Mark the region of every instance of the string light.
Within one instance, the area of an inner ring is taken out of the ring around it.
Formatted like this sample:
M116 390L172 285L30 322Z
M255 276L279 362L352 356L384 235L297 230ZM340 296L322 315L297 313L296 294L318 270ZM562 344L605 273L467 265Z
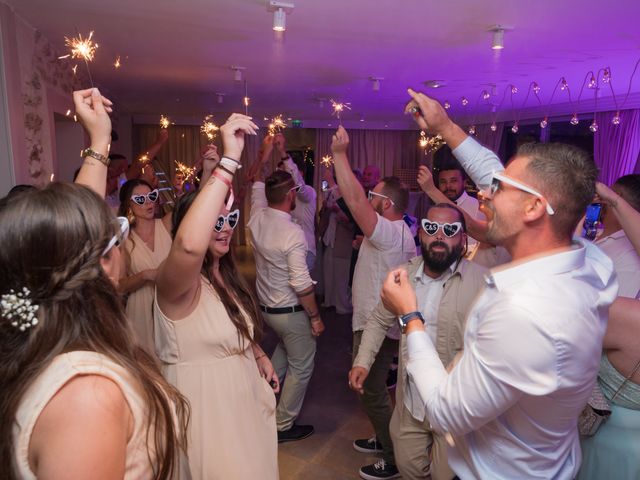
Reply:
M602 82L605 84L609 84L611 79L611 72L609 67L605 67L603 73Z
M513 94L517 94L518 92L518 88L514 85L512 85L511 88L511 93Z
M444 104L444 108L448 110L449 109L451 108L451 104L447 101L445 101Z
M599 127L598 126L597 122L596 122L595 118L594 118L590 126L589 125L589 129L592 133L596 133L597 132Z
M616 113L612 119L612 124L616 126L618 126L619 125L621 120L620 115L620 111L616 111Z
M571 121L570 119L570 124L575 126L579 124L579 120L577 115L575 112L572 116Z
M588 88L592 89L596 88L597 84L597 82L594 74L592 73L591 77L588 84Z
M487 90L483 90L482 95L482 96L485 101L489 99L491 96L491 95Z
M533 84L532 88L535 94L538 95L540 93L541 89L537 82L533 82Z
M467 106L469 102L467 98L466 97L462 97L461 102L461 103L463 106Z
M567 89L568 88L568 84L565 78L563 76L561 79L561 85L560 87L563 91Z
M548 125L548 117L545 116L543 120L540 123L540 127L541 129L545 129Z

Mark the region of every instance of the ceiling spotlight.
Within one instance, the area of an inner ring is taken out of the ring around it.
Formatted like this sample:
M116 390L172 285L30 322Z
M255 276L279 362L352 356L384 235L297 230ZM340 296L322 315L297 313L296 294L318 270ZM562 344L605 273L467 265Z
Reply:
M384 78L371 76L369 79L372 83L372 85L373 91L377 91L376 92L380 90L380 81L383 80L384 80Z
M277 1L278 0L267 0L267 11L273 12L273 30L277 32L284 32L286 29L286 15L292 12L294 5L293 3Z
M218 104L222 104L224 101L224 93L216 93L217 98L217 102Z
M426 86L426 87L435 89L440 88L446 85L446 82L442 80L428 80L422 83Z
M234 71L234 81L239 82L241 82L243 79L242 71L246 69L245 67L231 65L230 69Z
M505 31L512 30L512 27L502 26L504 25L493 25L487 30L493 33L492 40L491 48L494 50L499 50L504 49L504 35Z

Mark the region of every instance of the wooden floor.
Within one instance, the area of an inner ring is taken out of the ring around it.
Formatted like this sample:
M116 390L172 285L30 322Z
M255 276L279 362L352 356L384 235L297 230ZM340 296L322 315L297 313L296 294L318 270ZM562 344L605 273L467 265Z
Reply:
M304 404L298 423L315 425L315 434L302 441L280 444L279 449L280 480L290 480L359 479L358 471L359 467L376 462L378 458L354 451L352 444L355 438L368 438L373 435L373 428L360 407L355 393L349 389L347 376L351 363L351 315L337 315L333 309L322 309L322 315L326 330L318 341L314 373L308 388ZM255 278L255 269L250 249L246 247L240 247L236 250L240 270L253 285ZM268 354L272 351L277 341L275 334L268 330L263 345Z

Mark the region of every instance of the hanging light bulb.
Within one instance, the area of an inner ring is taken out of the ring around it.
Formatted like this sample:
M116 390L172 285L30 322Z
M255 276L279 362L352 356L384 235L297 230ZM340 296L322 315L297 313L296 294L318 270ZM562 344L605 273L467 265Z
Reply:
M497 126L495 122L493 122L490 127L491 131L496 132L497 130Z
M595 119L594 117L594 119L589 127L589 129L592 133L596 133L598 130L598 125Z
M621 120L620 115L620 111L617 111L613 118L612 119L612 124L617 126L618 125L619 125Z
M560 87L563 91L567 89L568 88L568 84L565 78L563 76L561 79L561 85Z
M579 122L578 117L576 113L574 113L571 118L570 123L572 125L578 125Z
M592 89L596 88L597 82L595 77L592 73L592 75L588 84L588 88Z
M449 109L451 108L451 104L447 101L445 101L444 104L444 108L448 110Z
M517 120L512 127L511 130L514 134L519 132L519 123Z
M462 97L461 102L463 106L469 105L468 104L469 102L467 98L466 97Z
M540 93L541 88L540 87L537 83L538 82L533 82L533 84L532 88L534 92L536 95Z
M548 117L544 117L544 118L540 123L540 125L541 129L545 129L548 125Z
M476 127L475 125L471 125L468 130L469 135L475 135L476 131Z
M518 92L518 88L514 85L512 85L511 88L511 93L513 94L517 94Z
M603 74L602 81L604 84L608 84L610 82L611 78L611 73L609 67L605 68Z
M489 99L491 95L490 94L487 90L484 90L482 93L482 95L484 100L488 100Z

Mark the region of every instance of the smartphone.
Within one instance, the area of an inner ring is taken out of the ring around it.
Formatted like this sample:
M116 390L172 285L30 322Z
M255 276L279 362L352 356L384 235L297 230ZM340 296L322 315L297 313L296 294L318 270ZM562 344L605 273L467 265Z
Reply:
M583 236L590 240L594 240L596 236L598 227L601 219L602 207L601 203L591 203L587 208L585 219L583 226Z
M328 181L324 180L323 180L321 184L321 188L323 192L324 191L328 190L329 186L328 185Z

